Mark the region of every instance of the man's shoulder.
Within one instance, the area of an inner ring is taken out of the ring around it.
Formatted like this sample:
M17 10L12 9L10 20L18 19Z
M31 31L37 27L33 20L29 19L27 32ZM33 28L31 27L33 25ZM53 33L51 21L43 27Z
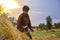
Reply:
M20 13L20 17L28 16L29 18L29 15L25 13L22 13L21 15Z
M22 13L18 16L22 16L24 14Z

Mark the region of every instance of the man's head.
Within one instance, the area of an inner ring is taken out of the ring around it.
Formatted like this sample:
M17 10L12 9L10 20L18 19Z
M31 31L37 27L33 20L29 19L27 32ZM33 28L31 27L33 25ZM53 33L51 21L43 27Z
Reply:
M24 11L28 12L30 8L27 6L23 6L23 11Z

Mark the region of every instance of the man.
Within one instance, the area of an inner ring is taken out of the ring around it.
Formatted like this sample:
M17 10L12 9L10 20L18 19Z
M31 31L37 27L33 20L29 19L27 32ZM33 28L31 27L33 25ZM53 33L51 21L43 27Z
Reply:
M32 38L28 29L28 28L32 31L33 31L31 25L30 19L28 14L29 8L28 6L24 6L23 8L23 12L19 17L17 23L17 29L22 32L25 32L30 39L32 39Z

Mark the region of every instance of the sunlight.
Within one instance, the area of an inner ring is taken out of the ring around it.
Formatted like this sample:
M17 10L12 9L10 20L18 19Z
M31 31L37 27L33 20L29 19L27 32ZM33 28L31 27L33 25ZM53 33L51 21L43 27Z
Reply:
M7 12L11 9L20 8L20 7L15 0L0 0L0 4L1 4L5 7L4 11Z

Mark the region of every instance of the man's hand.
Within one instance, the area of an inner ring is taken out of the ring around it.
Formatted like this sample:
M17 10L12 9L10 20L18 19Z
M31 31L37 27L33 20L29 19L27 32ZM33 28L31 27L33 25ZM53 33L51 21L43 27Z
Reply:
M31 28L31 32L34 32L33 28L32 30Z

